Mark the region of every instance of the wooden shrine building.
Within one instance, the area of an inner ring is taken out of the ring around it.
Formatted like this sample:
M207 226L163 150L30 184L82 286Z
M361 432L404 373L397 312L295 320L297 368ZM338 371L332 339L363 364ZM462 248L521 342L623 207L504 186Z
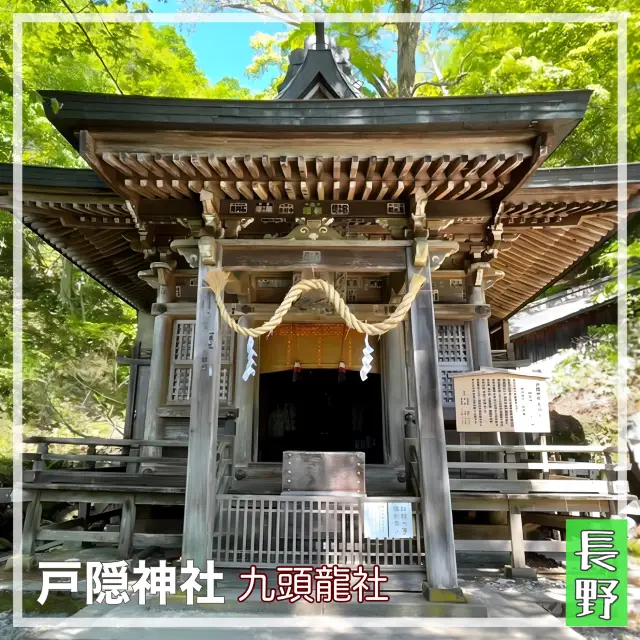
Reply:
M25 472L24 499L28 502L23 549L30 556L42 541L77 540L118 545L123 557L146 545L174 547L201 566L208 557L225 566L339 563L381 565L384 570L426 567L428 598L457 593L456 551L511 550L513 567L524 568L526 551L559 551L561 539L527 539L527 532L568 512L613 513L628 489L615 479L615 466L604 447L555 447L541 434L460 433L456 430L453 376L491 366L490 327L501 323L616 232L617 184L600 181L591 168L539 169L584 117L590 91L441 98L362 99L351 73L347 52L310 38L304 50L295 51L279 97L273 101L197 100L42 91L47 118L89 165L89 171L24 166L22 220L36 234L139 312L139 334L133 358L125 441L31 438L33 470ZM380 502L411 504L411 537L364 536L364 509ZM82 503L83 532L40 525L40 502L58 499ZM371 350L368 378L362 381L364 334L346 325L341 299L359 322L378 327L409 301L405 316L392 329L367 337ZM298 298L278 325L254 340L246 334L270 320L292 287L311 280L318 286ZM121 504L120 529L86 530L97 518L90 505ZM10 166L0 169L1 206L13 208ZM629 212L639 208L640 181L628 183ZM219 298L209 285L222 271L229 277ZM48 460L75 460L77 469L47 469ZM63 453L69 444L87 445L87 455ZM567 460L577 449L591 457L585 463ZM291 460L306 464L302 481ZM489 514L474 523L469 513ZM247 362L252 340L255 365ZM224 320L219 304L239 331Z

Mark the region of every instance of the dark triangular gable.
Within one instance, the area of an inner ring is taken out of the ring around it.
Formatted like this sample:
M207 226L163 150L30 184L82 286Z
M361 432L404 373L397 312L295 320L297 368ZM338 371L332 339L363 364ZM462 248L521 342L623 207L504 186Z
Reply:
M305 42L305 48L292 51L289 57L289 67L283 83L278 87L279 91L277 98L282 100L343 99L359 98L361 95L351 77L351 69L348 50L337 46L333 39L325 38L323 25L316 23L316 36L307 38Z

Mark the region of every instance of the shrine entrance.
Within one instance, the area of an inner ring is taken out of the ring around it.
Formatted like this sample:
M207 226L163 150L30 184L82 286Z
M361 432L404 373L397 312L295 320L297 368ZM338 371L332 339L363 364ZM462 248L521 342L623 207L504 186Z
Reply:
M279 326L270 337L263 337L260 342L260 369L258 425L258 462L281 462L284 450L329 451L363 451L368 464L383 464L383 412L381 379L377 357L366 381L361 380L359 372L364 344L363 335L350 331L342 324L290 324ZM374 338L370 342L376 356L380 342ZM345 370L340 374L339 367L342 361Z

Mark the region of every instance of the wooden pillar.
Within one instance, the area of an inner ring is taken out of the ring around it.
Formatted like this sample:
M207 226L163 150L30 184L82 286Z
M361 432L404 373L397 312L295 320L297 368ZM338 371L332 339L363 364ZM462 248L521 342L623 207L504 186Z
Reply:
M476 317L471 323L471 330L472 348L474 367L477 370L483 367L492 367L492 363L491 344L488 318L480 318ZM469 302L476 305L486 305L483 283L479 285L471 287Z
M412 249L407 249L407 269L409 278L418 271L428 278L410 310L411 343L413 354L412 363L415 380L415 408L418 430L418 445L420 468L421 499L427 580L423 585L423 593L428 600L465 601L462 592L458 587L451 500L439 371L437 360L437 340L429 256L424 267L420 270L414 267Z
M37 535L39 531L42 511L41 498L40 492L36 491L33 495L31 500L27 505L23 528L22 545L21 555L30 558L34 556L36 547ZM18 512L14 517L20 517Z
M120 521L120 527L118 545L118 556L122 559L126 559L130 558L133 547L133 537L135 528L136 512L136 506L133 495L126 497L122 503L122 509Z
M182 561L193 560L195 566L205 570L206 560L211 558L216 508L216 454L219 399L220 357L220 317L213 292L208 287L205 276L215 263L217 247L212 237L204 237L199 239L199 258L195 337L186 486L182 557Z
M519 507L509 506L509 525L511 544L511 552L512 566L515 568L522 568L526 566L525 561L524 542L524 538L521 512Z
M408 405L407 390L407 367L404 334L404 326L398 326L384 335L382 340L384 385L386 401L388 436L387 464L400 465L404 464L404 415Z
M254 402L254 386L255 376L251 376L247 381L242 380L242 376L245 370L247 361L247 337L237 333L235 356L234 400L238 413L237 417L233 451L234 461L234 470L239 467L246 467L251 460L252 450ZM248 316L244 316L238 321L241 326L246 328L250 326L250 322Z
M167 384L170 362L169 352L170 353L173 325L171 316L165 314L157 315L154 321L154 329L152 353L151 357L145 421L144 439L149 440L160 439L159 427L158 408L166 403ZM161 450L157 447L149 447L144 450L143 455L161 457Z
M158 407L167 404L167 395L173 322L173 318L166 314L161 314L155 317L154 323L152 352L151 356L144 433L144 440L162 439L163 434L159 433L160 421L157 414ZM153 263L152 266L157 274L158 284L157 303L161 305L175 300L175 278L170 263ZM157 447L146 447L143 451L144 456L161 457L162 453L161 449Z
M508 320L504 320L502 324L503 334L503 340L506 352L507 352L507 360L514 361L515 359L515 352L514 345L511 341L510 336L509 324Z
M511 565L505 566L504 571L507 578L515 578L536 579L536 570L526 566L524 543L524 536L522 518L520 507L509 503L509 526L511 549Z
M474 370L478 370L484 367L493 367L491 348L491 343L488 318L480 318L476 317L471 323L471 333L472 351ZM482 268L472 273L472 276L475 280L470 288L469 303L477 305L485 305L486 303ZM499 444L498 434L492 433L481 433L479 436L480 443L487 445L495 445ZM501 454L489 454L483 453L483 460L486 462L497 462Z

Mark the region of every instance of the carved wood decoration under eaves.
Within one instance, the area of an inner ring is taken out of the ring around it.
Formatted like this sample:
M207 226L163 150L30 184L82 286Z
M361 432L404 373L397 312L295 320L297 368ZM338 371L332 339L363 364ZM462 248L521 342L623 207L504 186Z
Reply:
M617 211L617 202L610 200L606 201L600 200L598 201L576 202L564 202L560 201L524 203L515 204L511 203L505 204L502 222L506 230L517 231L529 228L554 227L573 227L578 225L583 217L587 217Z
M538 228L531 226L526 227L517 234L508 233L509 227L506 223L499 255L491 262L491 266L504 272L505 276L496 282L487 292L487 301L490 305L495 319L502 319L513 313L536 296L545 288L570 269L579 260L615 230L618 215L612 212L583 217L578 225L567 228Z
M107 191L65 189L63 184L54 191L43 188L39 190L25 185L23 192L23 222L35 233L101 284L136 308L149 308L153 297L147 285L138 279L137 273L148 266L142 253L135 251L135 239L139 238L134 221L122 197ZM0 207L12 210L12 196L10 192L0 199Z
M204 190L223 201L282 200L385 201L406 200L421 186L430 200L464 200L489 198L508 188L511 173L522 163L526 153L469 156L462 154L441 153L434 155L362 156L306 155L221 155L196 153L166 154L139 152L93 151L86 159L96 171L126 197L136 201L140 198L165 200L195 198ZM305 148L313 148L311 141Z

